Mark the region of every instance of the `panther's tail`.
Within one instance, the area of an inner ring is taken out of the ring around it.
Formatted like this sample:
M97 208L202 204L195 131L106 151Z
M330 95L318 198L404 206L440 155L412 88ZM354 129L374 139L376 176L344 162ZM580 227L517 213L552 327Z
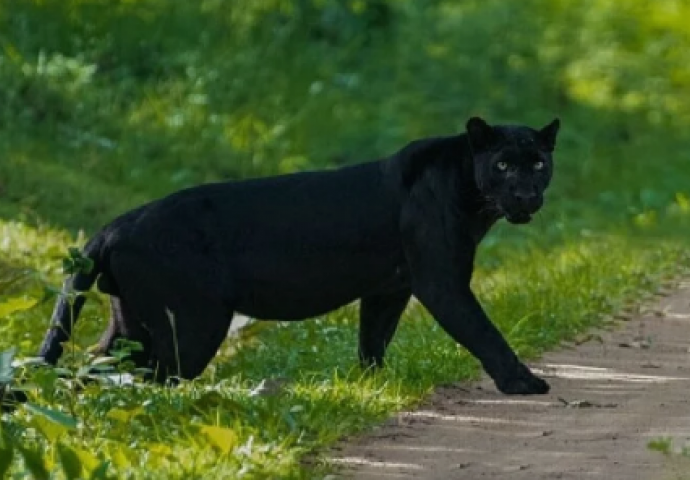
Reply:
M62 343L69 340L73 326L77 321L80 312L87 298L80 294L69 298L68 292L86 292L92 287L102 270L103 264L102 259L103 235L96 235L84 248L82 254L93 262L93 266L88 273L77 273L73 275L64 282L62 292L58 297L51 318L50 327L45 336L38 355L51 365L55 365L63 352Z

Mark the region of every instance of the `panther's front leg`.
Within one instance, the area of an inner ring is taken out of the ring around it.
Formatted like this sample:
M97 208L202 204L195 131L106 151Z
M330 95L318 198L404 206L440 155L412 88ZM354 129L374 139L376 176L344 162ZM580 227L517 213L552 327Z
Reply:
M469 287L456 286L452 295L448 292L432 292L437 288L431 284L429 287L421 286L419 295L427 300L419 299L424 303L447 333L479 359L485 370L492 378L500 391L506 394L546 394L549 390L549 385L542 379L536 376L520 361L497 329L486 315Z
M415 283L415 294L449 335L479 359L485 371L491 376L499 390L506 394L546 394L549 390L549 385L543 380L532 373L517 357L499 331L488 318L468 286L453 280L444 281L422 276Z
M434 228L422 232L425 242L410 240L405 248L410 266L413 293L430 312L445 331L480 361L485 371L491 376L499 390L506 394L546 394L549 390L549 385L543 380L532 373L517 357L499 331L486 315L470 288L470 281L473 269L474 245L471 239L449 242L446 235L436 236Z

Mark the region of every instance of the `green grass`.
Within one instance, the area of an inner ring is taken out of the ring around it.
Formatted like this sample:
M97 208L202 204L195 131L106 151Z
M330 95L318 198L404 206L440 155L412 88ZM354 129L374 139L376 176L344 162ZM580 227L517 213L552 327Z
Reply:
M16 346L18 356L33 355L45 331L67 246L83 244L84 235L131 207L194 183L338 166L389 154L415 138L459 132L468 116L478 113L492 122L518 122L540 127L557 115L564 121L556 153L556 173L544 210L529 227L499 224L480 247L474 288L489 314L523 358L532 358L608 321L611 312L644 300L655 288L690 265L686 240L690 235L690 162L690 96L687 7L681 0L624 4L616 1L478 0L424 4L412 0L330 1L257 0L238 7L236 2L169 2L162 0L7 0L0 11L0 351ZM10 457L13 478L44 477L41 468L54 472L55 478L322 478L331 469L323 449L340 438L366 429L403 408L413 408L437 385L477 377L478 363L447 337L420 306L410 307L387 356L388 368L376 375L364 375L356 365L356 308L351 306L303 324L259 323L239 339L229 339L202 378L176 388L91 386L79 393L50 371L14 373L30 383L31 404L1 418L0 473ZM91 297L64 365L77 372L108 318L105 297ZM274 395L251 395L263 380L286 382Z

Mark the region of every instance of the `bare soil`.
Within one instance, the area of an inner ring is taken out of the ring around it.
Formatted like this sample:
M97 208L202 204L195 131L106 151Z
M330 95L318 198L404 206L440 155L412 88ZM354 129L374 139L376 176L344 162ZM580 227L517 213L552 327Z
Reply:
M620 319L615 328L590 334L589 341L546 355L531 367L550 381L553 390L546 396L506 396L499 393L489 379L470 384L460 384L439 388L418 410L400 413L367 435L344 442L333 450L333 461L343 466L339 476L364 480L393 478L439 479L561 479L658 480L690 478L690 461L675 456L671 458L648 448L649 440L671 437L676 447L684 446L690 435L690 284L681 283L679 290L631 317Z

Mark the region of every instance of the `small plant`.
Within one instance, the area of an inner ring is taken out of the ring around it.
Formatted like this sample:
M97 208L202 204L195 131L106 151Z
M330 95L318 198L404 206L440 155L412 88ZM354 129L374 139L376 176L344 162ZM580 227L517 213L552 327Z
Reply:
M654 439L649 441L647 445L648 449L662 453L665 455L671 455L672 451L673 443L671 438L660 438Z
M670 463L681 469L680 471L690 471L690 446L686 443L685 445L675 448L673 439L669 437L663 437L650 440L647 445L648 450L659 452L667 458L669 463ZM687 476L683 476L683 478L688 478Z
M73 275L78 273L82 273L86 274L90 273L93 268L93 260L87 257L85 257L79 249L75 247L69 247L68 252L68 256L63 258L62 262L63 270L65 274Z

